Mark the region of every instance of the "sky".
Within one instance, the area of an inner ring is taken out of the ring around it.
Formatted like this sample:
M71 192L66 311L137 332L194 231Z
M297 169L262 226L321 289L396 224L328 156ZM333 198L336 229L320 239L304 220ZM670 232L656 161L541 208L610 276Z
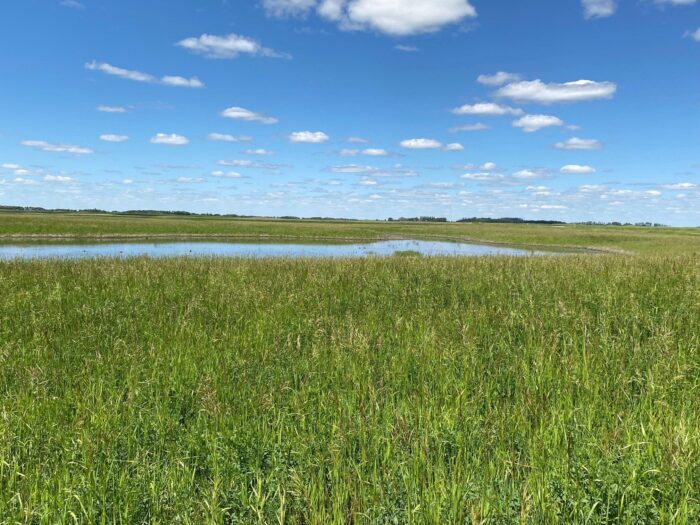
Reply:
M3 0L0 70L0 204L52 208L124 210L148 209L272 216L314 216L377 219L428 215L458 219L464 217L515 217L571 221L647 221L680 226L700 226L700 1L696 0L204 0Z

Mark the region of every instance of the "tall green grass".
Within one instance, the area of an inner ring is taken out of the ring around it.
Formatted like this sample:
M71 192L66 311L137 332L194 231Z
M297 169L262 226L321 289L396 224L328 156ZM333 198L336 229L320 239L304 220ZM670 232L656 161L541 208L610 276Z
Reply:
M569 256L538 258L397 258L358 260L226 260L210 259L0 262L0 523L283 523L294 524L369 523L443 524L448 523L698 523L700 514L700 258Z

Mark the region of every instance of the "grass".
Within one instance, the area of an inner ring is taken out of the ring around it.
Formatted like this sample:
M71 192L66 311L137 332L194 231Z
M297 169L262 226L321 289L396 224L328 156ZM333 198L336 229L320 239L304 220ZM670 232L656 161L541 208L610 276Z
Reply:
M618 252L650 254L700 254L700 228L597 227L572 225L556 226L504 224L457 224L320 221L296 221L202 217L142 216L122 216L98 214L56 214L0 213L0 239L52 239L70 238L74 239L160 237L230 237L344 240L373 240L397 238L430 238L488 242L513 245L541 246L554 248L573 247L595 248Z
M0 523L286 523L290 524L393 523L411 524L698 523L700 517L700 258L685 247L686 255L451 258L403 257L338 260L237 260L203 259L1 262L0 272ZM522 238L555 239L557 230L488 230L496 241L517 231ZM138 228L136 223L106 221L95 229ZM679 233L648 232L661 247ZM194 221L179 230L215 228L206 221ZM649 247L644 240L620 242L611 238L610 244ZM345 224L318 227L345 232ZM298 232L313 225L283 225ZM599 238L599 229L579 234ZM52 232L68 227L57 220ZM5 231L20 229L0 221Z

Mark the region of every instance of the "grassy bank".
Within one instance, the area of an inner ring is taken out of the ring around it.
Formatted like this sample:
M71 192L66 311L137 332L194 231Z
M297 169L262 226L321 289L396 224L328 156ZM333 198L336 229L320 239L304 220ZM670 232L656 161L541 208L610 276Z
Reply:
M675 257L572 256L528 259L395 258L329 261L153 260L0 263L0 522L4 523L696 523L700 518L700 259L696 256Z
M150 216L123 216L119 215L0 213L0 242L7 242L12 239L63 239L190 237L227 237L347 240L373 240L397 238L439 238L467 241L491 242L505 244L552 247L573 247L592 248L629 253L700 254L700 228L682 228L606 227L569 225L563 226L529 225L525 224L409 223L320 221L295 221L206 217Z

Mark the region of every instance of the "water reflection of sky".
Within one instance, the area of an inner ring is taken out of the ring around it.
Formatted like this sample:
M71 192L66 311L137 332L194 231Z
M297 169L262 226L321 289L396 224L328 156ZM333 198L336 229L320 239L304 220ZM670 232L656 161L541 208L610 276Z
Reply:
M474 256L497 255L517 256L542 255L544 252L496 246L447 242L408 240L393 240L356 244L297 244L273 243L194 242L128 243L68 244L46 244L0 245L0 259L41 259L50 258L73 259L104 257L129 257L146 256L159 258L166 257L232 257L255 258L321 258L389 256L399 252L411 251L427 256Z

